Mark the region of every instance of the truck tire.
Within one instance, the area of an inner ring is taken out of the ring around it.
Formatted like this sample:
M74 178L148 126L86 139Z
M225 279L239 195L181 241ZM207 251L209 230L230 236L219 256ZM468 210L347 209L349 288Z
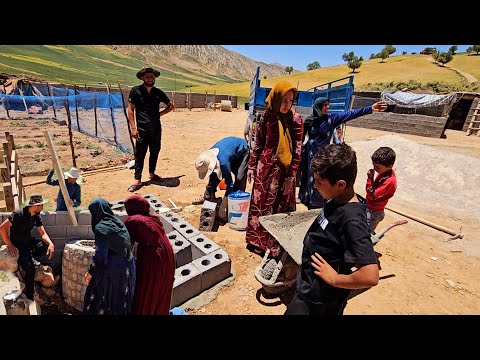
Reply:
M83 302L86 289L87 286L82 282L85 274L88 270L90 265L93 261L93 257L95 253L94 244L94 240L73 240L66 243L63 251L62 266L62 291L65 302L72 307L80 311L83 311Z

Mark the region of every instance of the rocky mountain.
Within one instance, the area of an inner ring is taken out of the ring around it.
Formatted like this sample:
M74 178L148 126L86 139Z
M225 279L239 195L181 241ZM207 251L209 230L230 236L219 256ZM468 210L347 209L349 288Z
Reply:
M192 71L198 75L205 74L217 76L221 75L232 80L243 81L250 81L259 65L261 68L261 75L269 77L280 76L285 75L285 66L278 64L269 64L255 61L240 54L226 49L219 45L110 45L110 49L143 61L147 64L153 65L154 64L158 67L173 71L177 68L181 68Z

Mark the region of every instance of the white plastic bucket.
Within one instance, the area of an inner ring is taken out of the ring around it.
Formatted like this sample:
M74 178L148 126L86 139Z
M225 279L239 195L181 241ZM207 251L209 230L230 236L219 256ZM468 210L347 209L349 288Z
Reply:
M229 195L228 196L228 217L229 227L235 230L246 230L248 219L249 208L250 202L250 193L239 190Z

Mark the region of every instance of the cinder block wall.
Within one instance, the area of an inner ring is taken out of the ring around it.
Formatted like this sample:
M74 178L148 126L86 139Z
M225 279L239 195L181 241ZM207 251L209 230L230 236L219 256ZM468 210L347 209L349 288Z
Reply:
M357 127L368 128L386 131L431 137L441 138L444 133L445 126L447 121L447 117L435 117L423 115L402 114L381 112L377 112L363 116L354 120L349 121L346 125Z
M192 298L221 281L231 276L231 262L227 253L217 244L204 235L200 231L177 214L169 213L160 215L165 231L173 248L176 260L176 271L171 306L175 307ZM51 260L41 259L44 264L51 266L55 274L61 274L63 251L66 243L71 240L83 240L94 239L94 234L91 227L91 213L87 210L75 211L78 225L72 227L68 212L47 211L41 213L44 226L55 246L55 253ZM123 201L113 201L109 202L116 207L121 207L113 212L122 222L128 216L122 207ZM150 203L153 213L157 208L167 206L157 198L151 195L143 195ZM0 213L0 221L5 220L11 213ZM34 237L39 238L38 230L34 228L31 233ZM0 245L4 244L0 239Z

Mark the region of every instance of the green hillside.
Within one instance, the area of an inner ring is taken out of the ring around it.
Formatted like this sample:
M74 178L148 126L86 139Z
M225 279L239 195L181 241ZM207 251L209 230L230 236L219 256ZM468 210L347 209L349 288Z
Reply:
M299 90L306 90L315 86L321 84L351 75L354 75L354 83L356 89L368 88L368 84L416 81L423 84L431 82L442 82L461 87L465 84L465 79L456 72L446 66L442 67L432 63L432 56L420 55L404 55L390 57L382 64L379 59L365 60L361 67L353 74L346 65L341 65L317 69L274 78L261 80L261 86L271 87L280 80L290 81L294 85L299 84ZM190 89L194 91L206 91L213 92L236 95L246 99L249 95L250 82L241 82L243 83L225 84L214 86L200 86ZM460 55L455 56L451 64L456 68L474 75L480 71L480 57Z
M84 84L90 85L108 81L112 83L119 82L130 85L136 85L140 82L135 75L138 70L145 66L145 59L125 56L105 46L79 45L54 46L49 45L0 45L0 72L17 75L22 74L53 82L83 85ZM194 86L206 86L223 82L233 81L223 76L204 75L200 72L196 73L170 64L150 64L160 69L161 77L157 79L157 85L165 90L179 90Z

